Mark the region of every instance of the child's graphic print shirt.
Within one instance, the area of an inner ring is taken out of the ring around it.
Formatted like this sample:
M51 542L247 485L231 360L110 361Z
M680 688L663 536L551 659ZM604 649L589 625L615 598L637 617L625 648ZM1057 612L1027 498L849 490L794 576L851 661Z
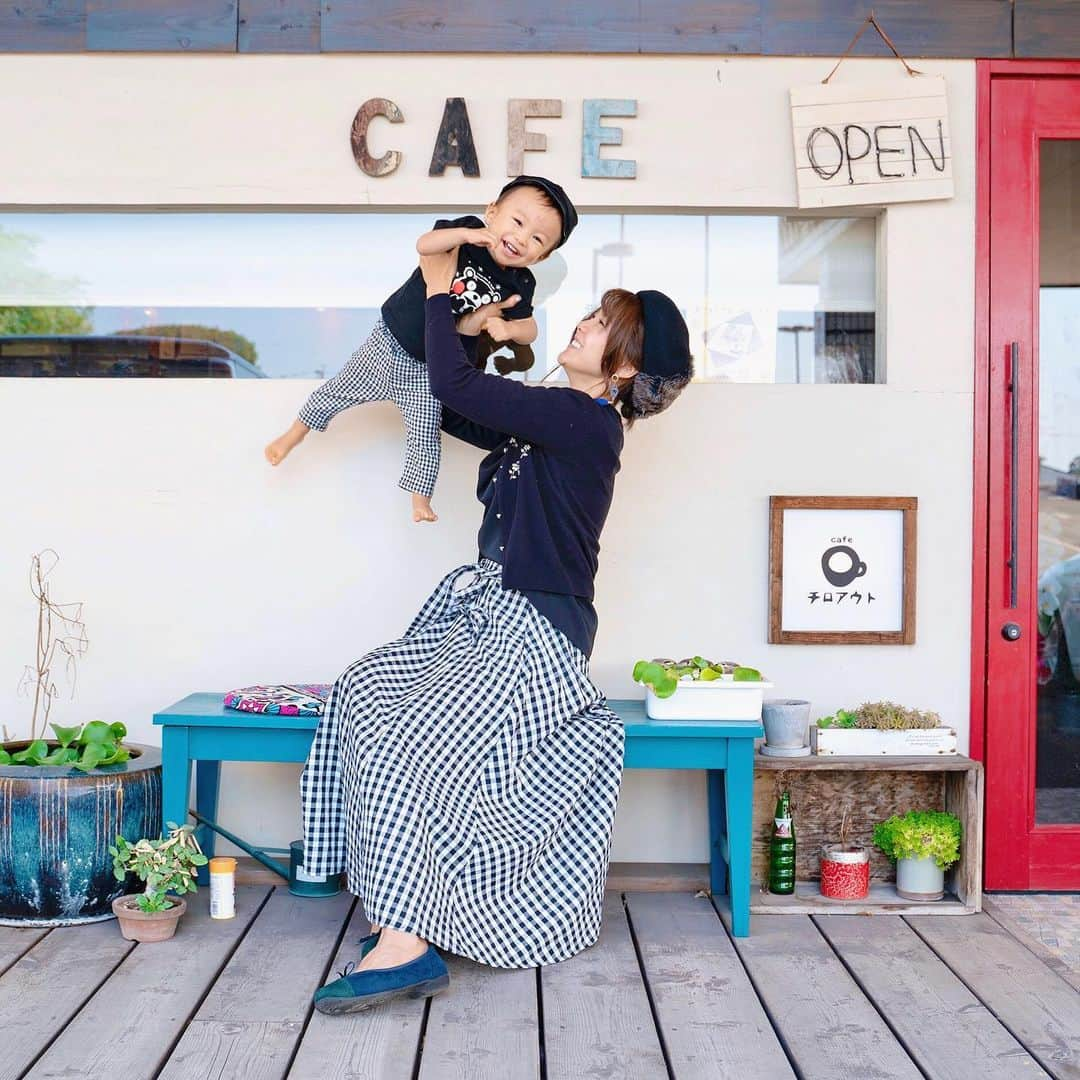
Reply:
M503 267L495 262L488 248L464 243L459 249L457 269L450 293L452 313L457 317L490 303L497 303L515 294L521 297L520 302L503 313L507 319L525 319L533 315L532 302L535 290L535 278L529 269L524 267ZM409 354L420 360L425 360L424 338L426 287L418 266L408 280L385 301L381 310L382 318L393 335ZM479 217L468 215L457 219L440 219L435 222L434 228L482 228L486 225Z

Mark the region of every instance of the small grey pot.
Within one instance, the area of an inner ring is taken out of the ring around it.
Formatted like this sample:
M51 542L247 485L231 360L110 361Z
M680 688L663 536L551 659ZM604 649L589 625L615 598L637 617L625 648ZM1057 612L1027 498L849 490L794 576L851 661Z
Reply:
M767 756L792 757L809 755L811 751L808 742L810 701L795 699L774 698L764 700L762 707L762 718L765 731L765 743L761 748L761 753Z

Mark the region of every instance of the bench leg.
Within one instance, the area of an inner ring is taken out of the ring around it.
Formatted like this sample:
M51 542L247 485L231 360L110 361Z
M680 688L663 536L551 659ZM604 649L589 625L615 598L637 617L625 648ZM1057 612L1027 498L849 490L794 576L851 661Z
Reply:
M198 760L195 765L196 787L196 810L204 817L216 822L220 782L220 762L216 760ZM196 837L204 854L209 858L214 856L216 835L210 828L200 825L196 830ZM199 867L195 878L201 886L209 883L208 867Z
M187 820L191 772L191 763L188 751L188 728L166 726L163 731L162 746L162 836L167 833L167 823L172 822L177 825L183 825Z
M753 784L753 739L735 738L728 741L728 766L726 780L726 809L732 933L737 937L749 936L750 912Z
M725 794L725 771L720 769L711 769L706 772L707 780L710 851L710 890L713 896L719 896L727 892L727 840Z

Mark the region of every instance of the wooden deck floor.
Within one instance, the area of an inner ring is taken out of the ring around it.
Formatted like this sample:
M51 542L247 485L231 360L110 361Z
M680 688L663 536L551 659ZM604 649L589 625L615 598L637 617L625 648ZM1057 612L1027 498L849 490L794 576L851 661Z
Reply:
M534 970L502 971L450 956L451 988L426 1002L398 1000L354 1016L327 1017L311 1011L311 992L356 953L355 944L369 927L361 906L348 893L328 900L298 900L281 887L241 886L234 921L210 921L202 889L172 942L137 946L123 940L114 921L52 931L0 928L0 1080L16 1077L223 1080L370 1078L374 1080L581 1080L843 1078L1080 1078L1080 992L989 913L965 917L754 916L751 938L732 940L712 900L702 893L608 892L602 936L596 945L564 963Z

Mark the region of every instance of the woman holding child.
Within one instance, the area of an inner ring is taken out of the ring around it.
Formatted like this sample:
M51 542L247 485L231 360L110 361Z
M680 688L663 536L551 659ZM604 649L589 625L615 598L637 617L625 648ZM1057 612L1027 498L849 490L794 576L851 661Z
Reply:
M497 967L521 968L564 961L597 941L623 760L623 726L588 675L597 618L592 602L600 534L611 503L626 427L669 406L693 374L686 325L672 301L660 292L609 290L596 311L580 321L558 358L568 385L537 388L475 368L476 335L523 299L515 293L457 315L452 302L461 252L434 247L421 252L425 364L431 392L441 405L440 429L488 452L479 466L478 497L484 507L476 561L455 568L437 585L403 635L356 660L334 684L301 779L307 872L324 876L344 870L375 931L361 942L360 958L314 996L316 1009L332 1013L357 1011L396 996L428 997L450 984L447 968L436 947ZM509 230L511 250L528 242L520 231ZM556 203L564 233L568 213ZM539 196L556 185L543 180Z

